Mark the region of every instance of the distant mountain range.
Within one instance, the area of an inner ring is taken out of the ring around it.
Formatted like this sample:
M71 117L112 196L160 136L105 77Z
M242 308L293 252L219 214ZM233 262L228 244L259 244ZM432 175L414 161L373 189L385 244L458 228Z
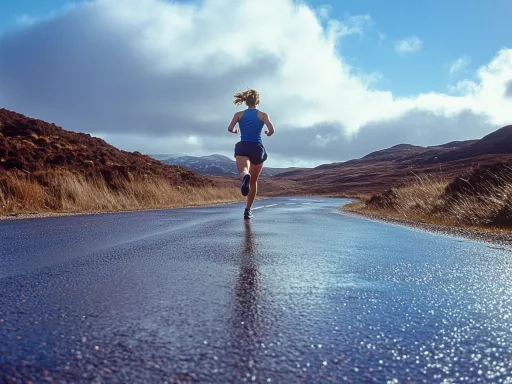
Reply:
M172 159L180 157L188 156L187 154L183 153L177 153L173 154L153 154L149 156L160 161L165 160Z
M197 157L177 154L155 154L150 156L166 164L171 165L181 166L185 168L198 173L204 176L237 176L237 171L235 160L223 155L213 154L213 155ZM294 167L286 168L279 168L263 167L262 176L273 176L284 172L288 172L303 169Z
M397 145L390 148L373 152L361 158L339 163L326 164L310 169L285 172L263 180L260 186L260 192L268 195L311 194L356 196L377 193L396 186L406 184L415 179L420 175L425 174L448 179L483 165L493 164L501 161L512 163L512 125L508 125L478 140L456 141L441 145L425 147L406 144Z

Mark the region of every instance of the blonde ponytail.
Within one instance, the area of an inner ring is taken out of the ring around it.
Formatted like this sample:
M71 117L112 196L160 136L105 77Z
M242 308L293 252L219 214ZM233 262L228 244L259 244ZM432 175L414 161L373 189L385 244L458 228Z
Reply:
M238 106L238 105L242 105L244 102L247 106L251 107L254 107L260 103L259 92L253 89L249 89L246 91L235 94L234 98L235 96L234 104Z

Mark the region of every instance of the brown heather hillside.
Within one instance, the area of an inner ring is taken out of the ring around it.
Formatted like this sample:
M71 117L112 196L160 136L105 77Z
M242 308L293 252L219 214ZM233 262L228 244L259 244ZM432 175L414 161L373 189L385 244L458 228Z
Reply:
M4 109L0 109L0 215L24 212L75 212L159 208L235 201L240 199L236 189L219 187L211 180L178 166L170 166L138 152L132 153L120 150L100 139L87 134L68 131L50 123L35 119Z
M466 173L448 182L426 176L418 177L414 183L407 185L390 189L381 194L375 195L365 201L351 204L345 208L351 211L365 214L375 214L384 218L461 227L498 228L505 230L512 230L512 163L499 162L491 165L481 167L471 172Z
M447 180L453 179L464 172L501 161L512 161L512 126L506 126L490 134L479 140L453 142L437 146L425 147L403 144L371 153L361 158L340 163L325 164L312 169L282 173L273 177L263 179L260 188L261 193L268 195L286 195L293 194L347 196L355 197L360 196L369 196L373 194L382 192L393 187L403 186L415 181L418 175L428 175Z
M108 183L118 178L129 180L144 179L155 177L163 178L176 185L199 186L212 185L209 180L181 167L168 166L148 156L136 152L132 153L120 150L98 138L92 137L88 134L71 132L49 123L37 119L33 119L5 109L0 109L0 171L22 171L26 173L35 174L51 170L65 170L87 176L103 176Z

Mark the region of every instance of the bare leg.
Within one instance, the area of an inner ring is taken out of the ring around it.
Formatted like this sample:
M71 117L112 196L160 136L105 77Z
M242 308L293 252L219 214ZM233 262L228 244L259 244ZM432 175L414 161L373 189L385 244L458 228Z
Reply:
M240 177L241 179L240 175L245 173L249 173L250 162L248 157L244 156L236 156L236 160L239 178Z
M257 165L250 164L250 169L251 178L250 183L250 189L249 194L247 198L247 204L246 208L251 210L252 205L257 194L257 182L260 174L263 168L263 164Z

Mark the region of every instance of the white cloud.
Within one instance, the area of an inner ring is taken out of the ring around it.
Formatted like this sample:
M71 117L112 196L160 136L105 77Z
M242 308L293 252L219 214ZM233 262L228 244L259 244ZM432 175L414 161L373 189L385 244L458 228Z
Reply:
M328 24L328 28L330 35L336 38L340 38L348 35L357 34L361 36L364 34L364 29L370 25L371 25L373 21L369 15L355 15L346 17L344 21L333 19L329 20Z
M449 86L449 90L454 93L458 95L464 96L465 95L470 95L478 91L478 84L473 81L465 79L466 80L459 81L455 86L451 85Z
M506 96L512 76L512 49L503 49L485 66L479 69L473 82L460 81L457 95L430 93L399 99L391 91L372 88L379 72L367 74L349 66L336 49L339 39L349 34L362 34L371 20L369 16L362 15L340 21L319 19L316 9L288 0L206 0L191 5L160 0L97 0L84 3L43 22L37 22L19 31L4 34L0 40L0 86L5 107L59 124L68 129L99 134L125 149L147 152L188 152L192 154L224 153L231 156L237 136L227 133L226 128L235 109L232 103L234 93L252 87L260 91L262 98L261 108L269 113L277 129L276 135L264 140L270 152L269 165L275 166L282 159L302 164L344 160L365 154L369 151L404 142L421 145L478 137L512 120L512 98Z
M39 22L51 19L56 17L80 5L76 3L72 2L67 4L66 4L60 8L47 13L45 15L41 15L35 16L24 13L16 17L16 21L21 27L25 26L30 26Z
M328 19L332 10L332 7L329 5L322 5L318 7L317 6L316 11L320 19Z
M33 24L39 20L26 14L23 14L17 17L17 22L20 24L27 26L29 26Z
M452 63L451 64L449 70L450 74L454 74L459 72L465 68L466 68L469 63L470 63L470 59L466 56L464 56L459 58Z
M395 50L400 54L414 53L420 51L422 47L423 43L422 40L415 36L411 36L413 37L408 37L397 41L395 44Z

